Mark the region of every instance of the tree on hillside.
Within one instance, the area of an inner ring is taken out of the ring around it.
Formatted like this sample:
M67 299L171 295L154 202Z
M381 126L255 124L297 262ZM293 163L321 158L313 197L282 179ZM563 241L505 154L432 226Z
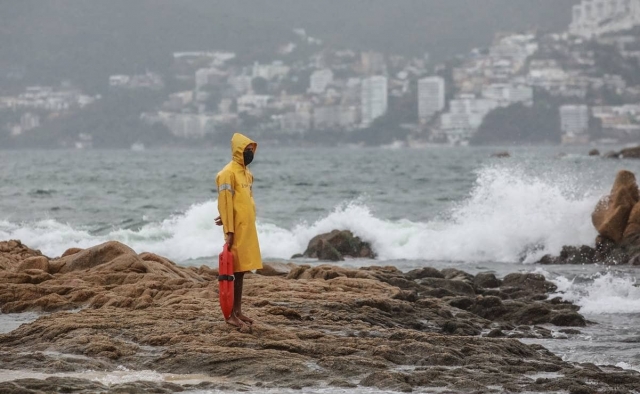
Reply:
M510 144L529 143L533 144L542 143L559 143L561 139L561 132L558 106L547 103L537 103L530 107L517 103L505 108L499 108L491 112L485 117L481 126L470 142L475 145Z

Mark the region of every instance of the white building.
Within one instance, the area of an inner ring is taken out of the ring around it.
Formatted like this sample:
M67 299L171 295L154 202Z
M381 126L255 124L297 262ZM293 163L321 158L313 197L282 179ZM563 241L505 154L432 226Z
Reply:
M501 84L493 84L483 87L482 92L483 98L497 101L502 106L507 106L519 102L530 106L533 102L533 89L529 86L523 85Z
M418 85L418 111L420 120L426 121L433 117L435 114L443 110L445 106L445 82L443 78L439 77L430 77L419 80Z
M270 64L260 64L256 62L253 67L252 74L253 78L261 77L265 79L270 80L278 77L282 77L288 74L291 68L287 66L280 61L275 61Z
M495 100L484 98L477 98L473 95L466 94L460 96L454 100L450 100L450 111L441 116L441 129L447 137L450 143L463 143L469 140L481 125L486 115L493 110L500 106L499 102Z
M215 83L216 81L221 79L226 76L223 72L215 68L203 68L197 70L195 74L195 80L196 90L200 90L204 86Z
M580 4L573 6L572 13L572 21L569 28L570 33L579 36L588 37L598 36L606 33L631 29L635 26L640 25L640 0L582 0Z
M371 125L374 120L384 115L387 111L388 105L387 78L383 76L373 76L362 80L361 89L362 123L363 128Z
M333 72L329 69L324 69L315 71L311 75L310 80L310 84L309 93L320 94L324 92L329 84L333 81Z
M563 142L565 143L588 142L588 136L590 112L588 105L565 105L560 107L560 111L561 129L563 133Z
M210 133L214 132L214 121L213 117L209 116L193 114L187 114L167 112L159 112L158 115L159 120L168 127L175 136L183 138L198 138Z
M252 77L245 75L239 75L241 76L236 76L228 78L228 84L238 93L243 94L249 92L252 88Z
M253 110L261 110L266 108L271 100L272 100L272 96L266 95L258 95L249 94L241 96L237 100L237 109L238 113L245 112L249 112Z

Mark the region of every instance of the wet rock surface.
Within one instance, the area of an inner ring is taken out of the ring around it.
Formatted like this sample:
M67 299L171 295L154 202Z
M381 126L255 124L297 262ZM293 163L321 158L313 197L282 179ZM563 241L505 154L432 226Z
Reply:
M344 257L361 258L375 258L375 254L369 244L363 241L358 237L354 236L350 231L333 230L332 232L319 235L311 239L306 250L301 257L315 258L325 261L343 261Z
M605 158L618 159L640 159L640 145L635 147L631 147L623 149L619 151L614 151L608 152Z
M237 389L259 391L266 388L341 387L361 386L405 392L436 386L448 392L542 392L587 390L628 393L640 386L640 373L610 367L570 364L538 345L525 345L517 338L551 338L557 329L572 330L586 324L577 307L548 296L556 287L539 274L515 273L500 279L487 272L474 276L459 270L426 268L404 273L391 266L349 269L325 265L265 265L264 275L248 274L245 280L244 312L256 320L251 330L243 333L224 323L217 300L217 271L206 267L181 267L160 256L146 253L138 254L124 245L112 242L56 258L24 263L27 259L42 256L17 244L0 243L1 256L10 262L0 269L0 304L3 312L46 311L50 313L0 337L0 360L2 368L53 373L123 368L177 374L202 374L217 380L190 386L161 382L135 382L109 386L86 379L54 377L46 379L22 379L0 383L0 392L15 393L65 392L160 393L192 389ZM534 379L528 375L552 371L556 377Z
M621 264L640 265L640 194L634 173L624 170L618 172L609 195L604 196L597 204L592 215L592 222L598 234L593 247L588 245L574 246L564 246L559 256L545 255L537 263L544 264L595 264L616 265Z

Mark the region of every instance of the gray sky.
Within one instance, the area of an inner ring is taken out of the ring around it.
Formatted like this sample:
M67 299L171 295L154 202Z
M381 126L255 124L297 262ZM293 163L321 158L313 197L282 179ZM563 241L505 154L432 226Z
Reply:
M113 73L168 67L171 51L205 49L228 49L251 56L269 56L277 45L290 39L292 27L301 27L331 46L419 55L427 51L437 59L468 51L471 47L487 45L496 31L514 31L536 28L547 30L561 30L569 23L571 6L579 0L343 0L339 1L283 0L266 1L248 0L95 0L91 1L71 0L0 0L0 71L18 68L26 70L28 77L45 82L62 78L78 78L83 85Z

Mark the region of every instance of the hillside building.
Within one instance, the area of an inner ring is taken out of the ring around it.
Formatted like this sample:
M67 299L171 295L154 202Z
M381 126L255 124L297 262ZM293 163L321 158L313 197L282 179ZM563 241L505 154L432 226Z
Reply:
M589 140L588 134L590 113L588 105L565 105L560 107L560 111L561 129L563 134L562 141L567 144L576 143L587 143Z
M572 13L572 21L569 28L569 33L579 36L589 38L612 32L628 30L636 26L640 26L640 0L582 0L580 4L573 6Z
M430 77L419 80L418 85L418 109L420 121L425 122L429 120L437 113L441 111L445 108L445 82L443 78L439 77Z
M386 77L382 76L373 76L368 78L363 78L361 86L362 125L364 127L370 126L374 120L382 116L387 112L388 106L388 81Z

